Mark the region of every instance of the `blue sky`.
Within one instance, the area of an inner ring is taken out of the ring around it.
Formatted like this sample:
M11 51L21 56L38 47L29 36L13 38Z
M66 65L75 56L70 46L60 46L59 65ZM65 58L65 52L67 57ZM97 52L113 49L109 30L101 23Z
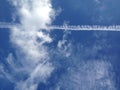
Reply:
M120 23L119 18L120 13L119 9L119 5L120 1L118 0L84 0L51 0L53 1L47 0L0 0L0 22L10 22L19 23L21 27L14 26L10 29L5 29L1 28L0 31L0 90L61 90L120 90L120 72L119 68L120 68L119 62L120 54L119 56L120 50L120 32L95 31L84 31L50 30L46 25L62 25L66 24L73 25L112 25ZM41 30L40 27L46 27L48 30Z

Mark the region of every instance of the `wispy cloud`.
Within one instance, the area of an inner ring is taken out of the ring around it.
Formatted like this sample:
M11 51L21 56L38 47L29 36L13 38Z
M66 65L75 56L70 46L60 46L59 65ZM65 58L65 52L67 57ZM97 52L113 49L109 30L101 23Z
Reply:
M62 40L59 40L57 46L58 47L58 50L60 54L62 54L63 57L65 56L65 57L69 57L71 55L72 52L72 49L71 48L72 48L72 45L71 42L68 41L68 39L67 38L69 34L71 34L71 32L70 31L64 31L64 34ZM68 42L70 42L68 43Z
M66 76L63 76L58 86L62 89L62 88L66 88L70 90L72 90L73 87L76 90L101 90L99 89L105 90L103 89L110 90L116 90L113 82L113 77L112 79L110 68L112 67L110 63L102 60L95 60L93 61L88 61L87 63L87 61L84 63L80 62L82 63L76 62L80 64L76 64L76 67L70 68L68 70L68 74L67 72ZM77 66L78 65L80 66Z
M59 77L58 83L56 85L55 89L59 90L61 89L70 90L74 89L75 90L111 90L116 90L114 79L113 67L110 61L111 59L110 57L105 55L101 55L102 53L98 52L104 50L108 48L109 48L109 44L107 44L107 42L105 38L106 34L101 32L99 33L95 33L94 38L96 39L94 43L91 43L91 40L89 41L86 40L86 41L85 45L78 40L79 41L75 41L78 44L73 43L68 41L67 38L69 38L66 34L64 39L59 41L58 44L58 48L61 49L60 57L60 61L62 62L61 58L66 57L63 60L65 64L61 66L63 70L65 67L65 72L62 73ZM72 45L68 48L67 52L64 49L65 45L66 46L66 48L69 43ZM70 54L70 56L68 57L65 56L66 53L71 53ZM72 38L73 42L74 42L74 38L73 40ZM90 44L90 45L88 44L89 42ZM58 67L60 67L59 65Z

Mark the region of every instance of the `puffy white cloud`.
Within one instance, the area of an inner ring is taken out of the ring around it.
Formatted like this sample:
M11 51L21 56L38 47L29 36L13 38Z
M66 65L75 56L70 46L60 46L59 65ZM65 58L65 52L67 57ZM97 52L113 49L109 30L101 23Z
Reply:
M12 27L11 32L10 38L14 48L16 49L16 58L11 54L9 54L8 58L5 60L7 60L9 65L9 68L12 72L10 74L8 73L3 69L2 73L4 73L10 81L11 81L15 80L16 88L14 89L19 90L36 90L38 85L40 82L44 82L44 84L46 80L50 75L54 69L54 68L50 62L49 61L49 54L48 50L46 46L44 46L44 43L48 43L52 42L52 39L49 34L49 29L46 27L51 24L53 19L54 19L55 14L51 4L51 1L49 0L9 0L14 6L16 10L14 13L15 15L14 16L19 19L19 22L20 26L16 26ZM46 29L44 33L43 30L40 29L44 27ZM22 78L19 78L19 76L22 77ZM18 76L14 76L14 75L18 75ZM25 76L26 78L25 80L24 78ZM17 62L18 60L18 63L14 63Z
M15 6L17 10L17 15L19 16L21 24L25 27L24 28L28 29L26 30L33 29L30 27L33 27L37 29L44 27L46 27L47 24L51 24L51 19L53 19L54 15L54 10L52 8L51 1L49 0L33 0L35 1L31 0L19 0L21 1L17 0L11 0Z

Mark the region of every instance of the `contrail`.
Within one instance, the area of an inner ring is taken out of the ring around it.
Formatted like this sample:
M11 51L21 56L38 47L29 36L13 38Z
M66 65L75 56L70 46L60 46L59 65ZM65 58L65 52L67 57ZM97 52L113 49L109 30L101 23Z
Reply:
M120 25L111 25L107 26L95 25L60 25L62 26L58 25L51 25L53 26L49 26L44 28L43 27L39 29L50 29L55 30L53 29L62 30L71 30L80 31L78 30L84 31L82 30L89 31L120 31ZM5 23L1 22L0 23L0 28L13 28L14 26L19 27L20 27L20 24L14 23L7 23L3 22Z
M94 30L95 31L99 30L97 31L120 31L120 25L111 25L107 26L95 25L76 25L78 26L73 25L69 25L55 26L56 25L48 27L51 29L56 29L60 30L58 29L62 30L66 29L64 30L73 30L77 31L81 30L82 32L82 30L89 31Z
M19 26L19 24L13 23L0 22L0 28L11 28L15 26Z

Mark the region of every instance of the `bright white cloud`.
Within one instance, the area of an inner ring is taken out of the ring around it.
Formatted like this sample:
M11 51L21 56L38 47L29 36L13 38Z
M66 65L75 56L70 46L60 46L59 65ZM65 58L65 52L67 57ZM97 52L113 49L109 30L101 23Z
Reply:
M3 69L2 69L4 74L5 74L10 81L11 81L15 80L16 88L14 89L19 90L36 90L38 85L40 82L44 82L44 84L46 80L50 75L54 69L54 68L50 62L49 61L49 54L48 50L44 45L44 43L48 43L52 42L52 40L48 32L49 32L47 26L51 24L52 22L52 18L53 20L55 15L51 3L51 1L49 0L9 0L14 6L16 10L16 12L13 12L17 15L15 17L19 18L20 26L18 27L16 26L12 27L11 32L10 38L13 45L14 48L15 46L17 59L16 61L12 54L9 54L7 61L9 65L10 69L13 73L8 73ZM44 27L45 28L46 28L45 34L43 31L39 29ZM24 76L28 76L27 77L26 79L22 79L25 77ZM19 79L18 80L19 76L23 78ZM14 76L14 75L19 75L15 77ZM17 62L18 60L18 63L14 63Z
M21 1L17 0L12 0L12 1L16 7L17 11L17 13L19 16L21 24L25 27L24 28L28 29L26 30L33 29L31 28L32 26L37 29L38 29L42 27L46 27L47 24L51 24L51 20L52 18L53 20L54 12L52 8L51 1L49 0L33 0L35 1L31 0L19 0Z

